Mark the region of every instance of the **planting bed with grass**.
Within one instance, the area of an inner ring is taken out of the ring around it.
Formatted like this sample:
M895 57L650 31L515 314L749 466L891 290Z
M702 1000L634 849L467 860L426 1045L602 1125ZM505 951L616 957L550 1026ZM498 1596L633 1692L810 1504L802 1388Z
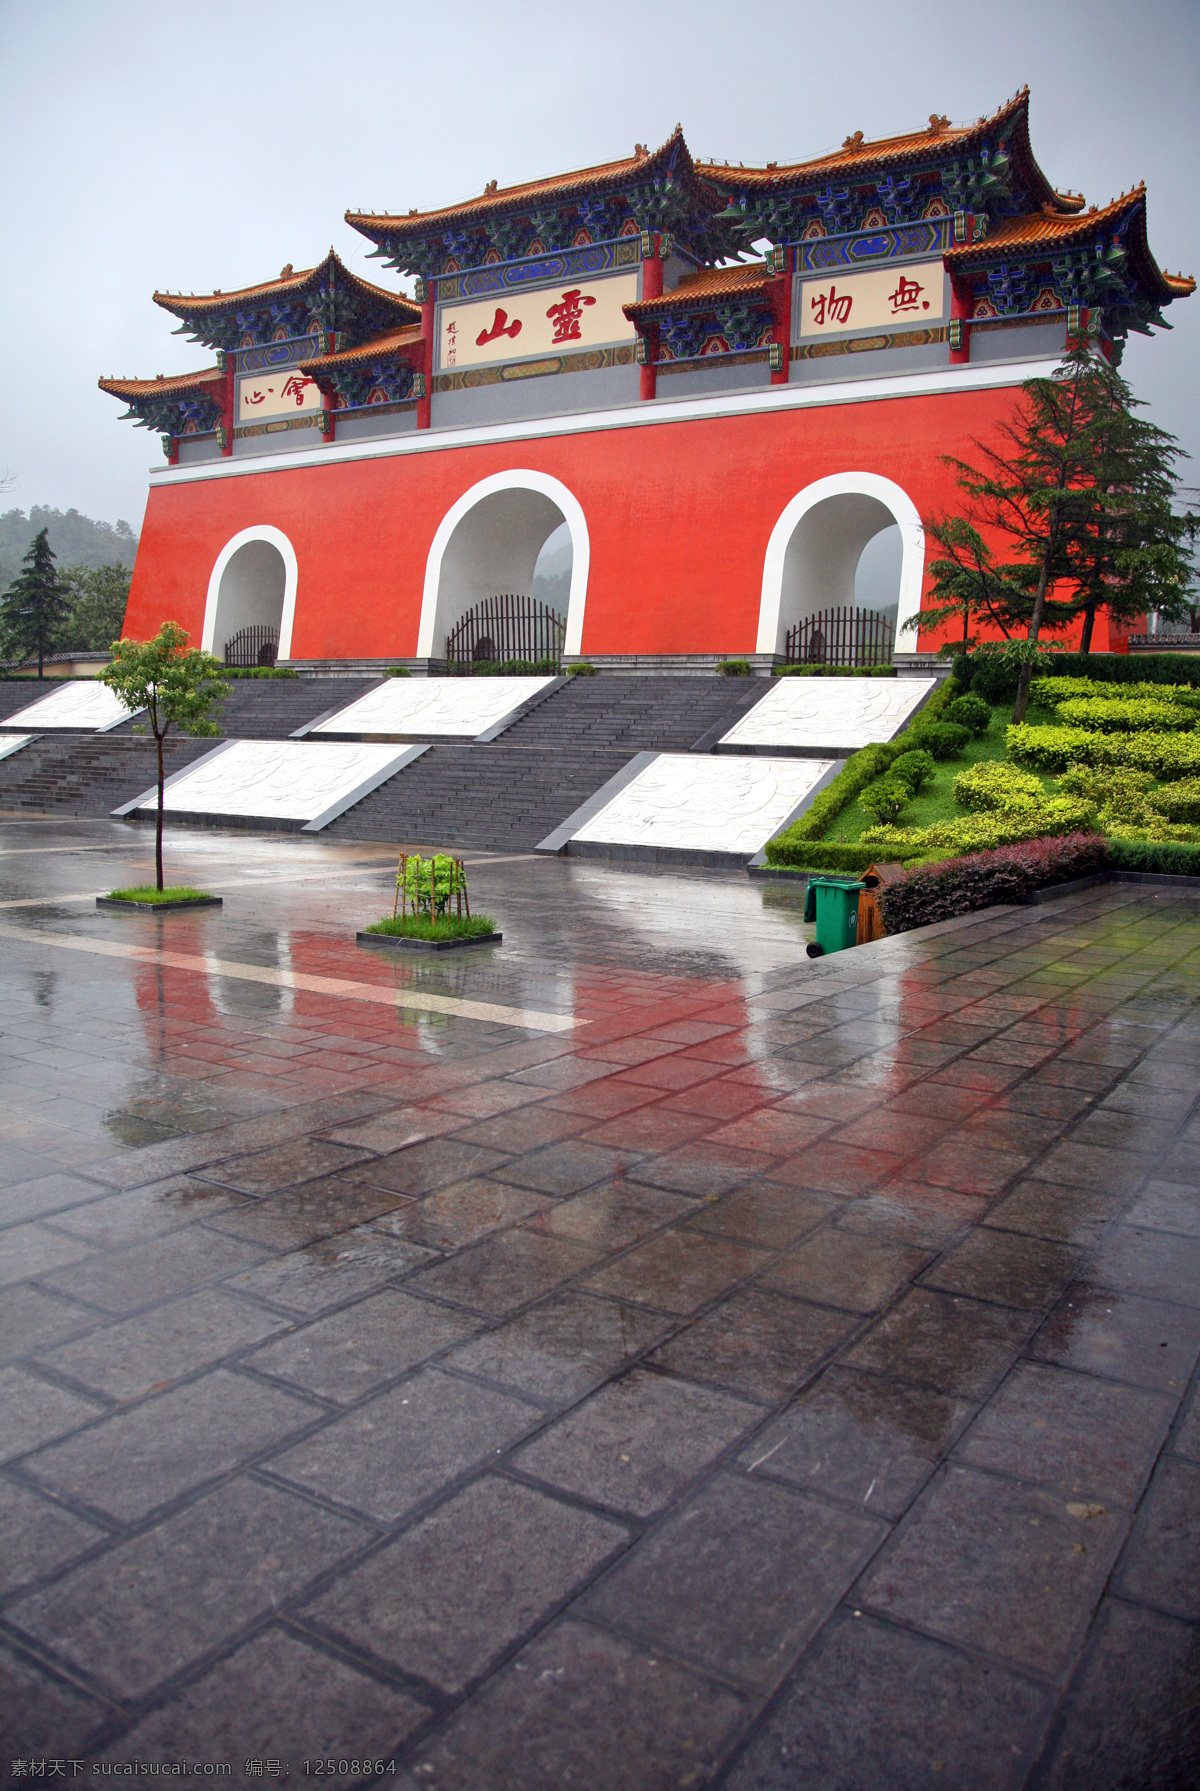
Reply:
M212 899L208 892L185 886L172 886L160 890L152 886L137 886L108 892L108 899L143 904L166 905L183 902L208 901Z
M497 932L495 920L489 915L477 913L471 916L439 915L431 919L427 913L384 918L364 928L364 932L393 937L411 938L433 941L487 936Z

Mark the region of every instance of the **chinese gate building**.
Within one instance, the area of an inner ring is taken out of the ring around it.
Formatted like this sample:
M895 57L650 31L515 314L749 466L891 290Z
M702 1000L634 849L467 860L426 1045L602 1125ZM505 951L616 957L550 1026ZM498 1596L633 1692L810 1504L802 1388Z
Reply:
M166 465L153 473L125 627L143 638L171 617L215 653L318 667L347 662L436 666L450 657L538 657L551 650L596 663L685 667L736 655L765 668L813 639L814 619L852 607L862 550L884 529L899 528L898 654L937 644L902 627L919 609L926 568L922 518L953 507L956 492L942 455L968 457L1011 411L1023 379L1052 371L1069 342L1085 336L1115 359L1129 330L1148 332L1195 281L1160 270L1148 247L1144 187L1100 207L1053 188L1033 158L1025 90L991 117L963 127L936 116L918 133L872 142L857 132L832 156L764 169L693 161L679 129L662 147L595 168L502 190L493 180L477 198L435 212L346 213L386 268L414 280L414 298L354 276L332 251L320 265L235 292L154 297L216 361L187 376L99 382L137 422L162 434ZM558 544L560 581L538 599L534 572L549 540ZM1120 646L1099 621L1094 646Z

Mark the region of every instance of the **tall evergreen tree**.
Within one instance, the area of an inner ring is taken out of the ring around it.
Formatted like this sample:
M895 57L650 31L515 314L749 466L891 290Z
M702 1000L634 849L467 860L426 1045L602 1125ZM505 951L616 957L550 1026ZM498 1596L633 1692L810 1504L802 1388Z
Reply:
M962 516L931 519L925 527L943 555L931 563L933 588L917 621L928 628L962 616L967 636L971 614L988 616L1011 641L1021 668L1014 716L1023 720L1040 636L1084 618L1084 652L1089 649L1095 615L1101 606L1124 620L1154 609L1169 617L1185 615L1191 574L1190 547L1200 519L1176 509L1178 485L1174 462L1183 455L1173 436L1133 415L1138 402L1115 369L1082 344L1068 353L1052 377L1027 380L1014 415L1000 429L997 445L975 442L981 465L946 456L966 500ZM997 561L992 544L1001 542L1012 557Z
M55 556L48 543L48 530L43 527L24 556L21 571L0 600L0 626L8 653L23 659L37 655L39 679L44 676L44 660L57 648L68 614L69 602L55 568Z

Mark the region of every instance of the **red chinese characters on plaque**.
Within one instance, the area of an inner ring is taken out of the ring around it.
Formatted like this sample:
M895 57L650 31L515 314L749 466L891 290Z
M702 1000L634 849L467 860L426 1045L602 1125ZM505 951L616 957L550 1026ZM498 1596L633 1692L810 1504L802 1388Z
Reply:
M637 273L623 273L556 287L544 286L527 291L505 290L501 304L495 291L490 297L444 303L438 309L438 365L445 370L520 359L525 360L561 355L572 347L584 349L632 341L636 334L622 307L637 299Z
M901 331L918 321L922 327L939 324L948 312L947 280L940 262L887 264L834 276L827 274L802 281L797 313L800 339L830 335Z
M581 321L584 307L596 305L595 296L581 294L581 289L576 288L564 292L559 303L550 307L546 314L553 324L554 332L552 340L553 344L569 341L582 341Z
M828 290L812 294L809 301L815 323L819 326L828 323L843 327L849 324L853 303L853 295L845 293L839 294L835 285L831 285Z

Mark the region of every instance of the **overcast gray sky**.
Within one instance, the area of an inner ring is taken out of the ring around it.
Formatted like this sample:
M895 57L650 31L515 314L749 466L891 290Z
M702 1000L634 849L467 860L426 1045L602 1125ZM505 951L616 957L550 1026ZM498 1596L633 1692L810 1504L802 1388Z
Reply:
M740 8L724 0L460 0L423 7L392 0L0 0L0 242L0 463L17 477L2 507L47 503L141 526L148 466L161 461L157 437L119 421L120 405L95 389L99 374L150 376L198 367L212 358L172 333L173 320L150 302L151 291L233 289L318 260L331 243L357 272L391 283L341 216L347 207L397 211L449 203L496 179L503 185L631 153L635 141L658 145L679 120L694 154L754 162L800 159L834 147L857 128L870 137L922 127L932 111L970 121L1030 84L1034 151L1052 182L1101 204L1142 177L1148 182L1150 244L1161 266L1200 273L1195 181L1200 159L1200 7L1195 0L1008 0L1000 7L935 0L757 0ZM1195 459L1188 476L1200 484L1200 295L1171 307L1172 334L1133 339L1124 368L1156 420L1179 435Z

